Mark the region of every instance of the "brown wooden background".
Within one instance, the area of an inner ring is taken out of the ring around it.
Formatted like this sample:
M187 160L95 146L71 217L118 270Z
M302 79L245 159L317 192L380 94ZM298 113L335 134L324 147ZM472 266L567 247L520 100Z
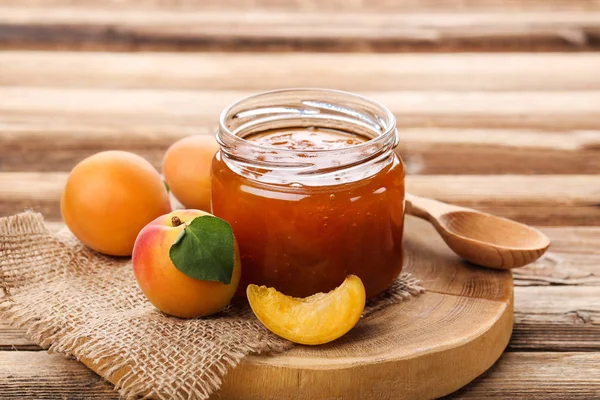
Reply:
M283 2L275 0L0 0L0 217L31 207L44 213L52 229L60 228L59 196L69 170L79 160L100 150L117 148L137 152L159 167L163 151L176 139L194 133L213 133L219 111L232 100L256 91L293 86L329 87L359 92L387 104L397 116L402 138L400 150L409 170L408 189L414 193L477 208L539 226L554 241L550 250L539 262L515 272L515 330L508 350L493 368L451 398L600 398L600 52L600 0L299 0ZM0 398L81 399L116 399L111 387L80 364L42 351L0 320Z

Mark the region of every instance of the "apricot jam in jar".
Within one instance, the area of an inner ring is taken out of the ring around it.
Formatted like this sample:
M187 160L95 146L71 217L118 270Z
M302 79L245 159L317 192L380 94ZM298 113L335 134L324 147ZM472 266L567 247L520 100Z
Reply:
M220 147L212 163L212 213L230 223L238 242L242 261L242 278L238 294L243 294L250 283L272 287L288 295L302 297L335 289L350 273L359 276L364 283L368 298L379 294L393 283L402 270L405 181L404 167L394 150L398 143L394 116L386 107L360 96L340 91L313 89L292 89L263 93L240 100L223 111L217 136Z

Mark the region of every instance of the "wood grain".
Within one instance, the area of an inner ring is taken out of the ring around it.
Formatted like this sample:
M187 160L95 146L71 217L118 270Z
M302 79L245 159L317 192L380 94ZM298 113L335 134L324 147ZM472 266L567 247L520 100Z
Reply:
M131 9L140 10L157 9L178 10L231 9L242 11L254 9L304 11L371 11L452 11L469 10L488 11L492 10L507 11L539 11L543 10L558 11L575 10L592 11L600 9L600 3L596 0L505 0L501 1L495 0L404 0L400 2L389 0L372 0L367 2L340 0L329 0L325 2L318 0L293 0L289 1L271 0L139 0L100 2L96 0L3 0L3 5L8 6L35 7L33 6L88 8L98 7L100 4L104 8L112 10L124 10Z
M27 339L25 330L11 327L6 321L0 320L0 354L4 351L34 351L43 350L38 346L28 339Z
M187 128L216 127L218 123L218 115L227 105L239 99L255 93L254 91L197 91L142 89L108 89L9 87L0 87L0 113L5 123L45 123L50 126L68 121L72 124L91 125L98 129L114 126L116 120L120 120L119 124L131 123L129 131L120 132L124 134L135 131L135 127L153 126L156 130L177 127ZM395 114L399 129L440 127L451 128L474 128L521 129L557 131L597 130L600 110L596 105L600 103L600 91L513 92L391 91L358 91L362 94L387 106Z
M408 172L412 174L481 174L596 174L600 172L600 130L556 132L540 130L512 129L401 128L400 133L401 142L398 151L405 162ZM457 162L457 160L468 160L468 162Z
M575 53L568 56L558 53L384 54L353 53L349 54L292 53L284 55L269 53L107 53L81 52L31 52L8 51L0 53L0 85L72 88L124 88L202 90L268 90L286 87L320 87L354 91L519 91L600 90L600 53ZM335 66L344 66L342 74Z
M333 395L343 398L414 399L439 397L452 391L452 387L460 387L485 364L490 365L498 355L497 350L507 338L502 331L511 327L513 321L501 319L497 324L508 324L508 326L484 323L496 314L491 301L476 299L467 300L463 297L426 293L419 305L417 301L402 303L408 307L396 306L385 309L361 328L352 331L333 346L319 347L297 347L277 357L251 357L228 375L220 392L223 397L233 399L264 399L277 388L278 399L329 399ZM458 329L455 324L462 320L467 312L484 329ZM433 335L425 325L438 325L437 317L446 314L439 331ZM467 331L481 335L481 340L473 340ZM365 358L374 362L370 365L364 364ZM443 337L442 346L434 345ZM364 352L368 347L376 352L369 351L367 356ZM417 356L408 356L416 350ZM427 316L424 321L417 315ZM393 313L396 308L401 316Z
M600 286L600 271L598 267L600 263L600 230L596 227L545 227L541 229L551 239L551 249L536 262L528 266L514 270L515 285L523 286L576 285L587 285Z
M475 12L470 11L425 13L421 10L412 13L356 10L321 12L310 10L291 12L284 10L254 8L241 13L239 9L192 9L178 10L173 8L119 9L106 9L95 6L52 5L47 7L39 3L34 7L13 6L0 8L0 43L4 48L103 49L123 50L158 49L197 50L267 50L388 51L411 50L418 51L451 50L586 50L598 48L600 40L600 11L546 11L514 13L506 10Z
M114 148L138 152L158 167L165 149L175 140L193 133L213 134L220 109L238 97L249 95L251 91L204 90L194 91L181 89L242 89L265 90L277 87L314 85L354 90L371 89L370 94L386 103L396 112L401 130L400 152L410 173L419 174L588 174L600 172L600 132L597 127L598 110L593 106L598 100L600 57L594 54L575 54L567 58L559 54L436 55L290 54L285 57L269 54L152 54L5 52L0 57L0 99L0 171L69 171L77 161L98 151ZM326 66L338 64L349 66L342 75ZM560 62L561 69L548 68ZM492 93L472 90L489 90L502 93Z
M50 355L45 352L34 352L26 351L12 352L0 351L0 399L21 399L28 397L43 400L68 399L76 400L97 399L119 399L118 395L112 390L112 385L106 383L100 377L80 363L74 360L70 360L59 354Z
M533 176L517 175L493 176L478 176L466 175L449 177L436 175L428 176L413 175L407 177L407 190L418 195L477 209L533 225L600 225L600 176L586 175ZM61 219L59 206L60 196L68 175L67 173L0 173L0 216L10 215L30 208L43 213L48 221Z
M492 368L470 385L446 399L473 399L490 398L505 399L508 393L512 399L529 399L533 398L556 399L564 399L566 395L571 399L592 399L600 396L600 380L599 369L595 367L600 363L600 354L568 352L559 353L543 352L510 352L504 354ZM92 399L105 400L118 400L118 395L112 391L112 385L102 382L98 376L81 364L57 354L50 355L43 352L0 352L0 397L7 400L22 400L25 393L34 394L36 399L51 400L58 398L66 398L76 400Z
M352 331L333 346L311 347L297 347L277 357L251 357L227 376L220 392L224 398L239 399L264 399L276 386L279 399L325 399L335 395L345 398L426 398L438 397L458 386L479 369L497 356L496 351L505 339L500 331L507 327L483 325L483 329L459 329L455 335L446 335L442 347L433 344L441 338L440 332L432 335L425 326L428 322L419 323L418 315L427 315L427 320L436 325L437 316L448 314L444 319L445 332L455 331L456 325L470 309L470 315L481 321L490 319L496 312L490 301L477 299L466 301L464 297L427 293L422 298L423 302L407 302L402 305L387 308L359 329ZM482 336L480 341L465 338L467 330ZM472 362L462 364L457 368L456 360L459 355L465 360L470 358ZM366 357L376 362L368 367L364 362ZM477 361L471 357L476 349L480 349ZM434 376L444 377L443 382L434 383ZM418 356L405 358L416 349ZM401 318L393 313L394 308L403 314ZM407 323L407 316L414 316L411 323ZM391 343L404 343L400 347ZM511 325L511 320L497 323L507 323ZM366 353L362 352L368 348L372 348ZM343 364L349 364L346 370Z
M600 194L599 177L583 176L528 176L520 175L476 176L458 175L450 178L442 176L407 176L407 191L425 197L431 197L445 202L473 208L533 225L598 225L598 195Z
M600 287L596 286L586 287L558 286L550 287L515 287L515 326L510 345L512 349L549 349L565 351L574 350L579 351L583 350L596 351L600 350L600 294Z
M408 172L416 174L489 174L496 173L592 174L600 172L600 132L597 127L600 110L594 105L600 103L600 91L532 92L378 92L364 92L389 106L396 114L402 139L399 151L405 159ZM68 89L21 87L0 87L0 151L4 154L0 161L0 171L69 171L77 161L98 151L115 148L137 152L158 167L165 149L177 139L195 133L214 134L220 111L229 103L253 92L245 91L199 91L140 89Z
M539 130L512 129L401 128L401 141L398 151L406 165L406 170L412 174L440 174L444 175L465 174L600 174L600 130L556 132ZM191 134L214 134L215 126L180 126L176 121L170 126L159 127L113 117L108 125L106 121L96 124L71 121L32 120L6 121L6 116L0 115L0 152L4 155L0 160L0 171L69 171L78 161L99 151L117 149L135 152L150 161L155 167L160 168L165 151L175 141Z
M469 386L448 397L448 399L479 399L486 398L505 399L508 395L512 399L530 399L534 398L547 399L591 399L600 397L600 370L596 367L600 361L600 353L505 353L496 365Z

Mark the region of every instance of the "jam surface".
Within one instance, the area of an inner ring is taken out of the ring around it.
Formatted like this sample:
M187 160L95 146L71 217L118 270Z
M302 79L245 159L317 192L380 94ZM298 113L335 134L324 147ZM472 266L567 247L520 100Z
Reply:
M299 129L275 130L260 133L244 138L247 140L265 146L295 150L325 150L338 149L350 147L366 142L368 138L354 134L342 132L330 129L301 128Z
M401 271L403 250L402 244L404 213L404 169L401 160L392 152L384 167L366 178L352 181L341 180L339 184L318 186L282 185L262 182L259 176L250 178L231 170L219 150L215 157L212 168L212 212L230 223L238 242L242 261L242 278L238 292L244 295L246 286L251 283L273 287L288 295L303 297L319 292L326 292L341 284L347 275L354 274L362 279L369 297L379 294L393 283ZM288 129L260 133L244 139L270 147L297 150L324 150L351 147L366 142L368 138L325 129Z

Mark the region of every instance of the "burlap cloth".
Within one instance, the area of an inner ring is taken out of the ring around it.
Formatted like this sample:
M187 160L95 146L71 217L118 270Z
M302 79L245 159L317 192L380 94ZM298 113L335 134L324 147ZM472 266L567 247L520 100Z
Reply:
M0 219L0 289L0 317L16 326L26 328L28 337L41 347L93 363L94 368L103 378L116 382L116 389L126 398L141 396L159 399L205 399L220 387L223 377L247 355L268 352L281 352L291 348L293 344L272 334L259 323L245 303L238 301L214 317L186 320L166 316L153 308L140 291L135 280L129 259L107 257L86 248L66 230L54 235L47 230L40 214L24 213ZM389 304L404 300L423 292L418 281L405 273L389 291L366 307L365 316Z

